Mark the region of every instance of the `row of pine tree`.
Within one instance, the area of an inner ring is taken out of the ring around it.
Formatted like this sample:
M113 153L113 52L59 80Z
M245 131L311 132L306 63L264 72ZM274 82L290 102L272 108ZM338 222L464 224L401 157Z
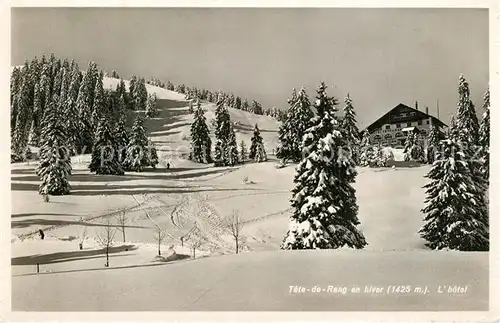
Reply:
M215 92L204 89L200 89L196 87L189 87L183 84L174 85L170 80L166 83L156 78L152 78L146 82L148 84L183 94L185 94L187 100L201 100L217 104L222 99L228 107L245 111L259 115L264 115L272 117L278 120L282 120L284 118L285 112L275 107L269 108L265 108L257 101L252 99L251 104L248 99L239 96L235 96L234 93L228 93L221 91ZM117 73L113 71L112 78L114 74L116 78L119 78ZM136 76L132 76L133 79Z
M249 159L258 162L262 162L267 160L267 156L262 137L258 125L255 125L253 136L251 139L250 151L247 155L246 143L242 140L240 143L240 151L238 147L235 130L230 118L227 104L223 96L220 96L215 113L214 128L215 142L214 155L212 158L212 141L210 137L210 132L200 100L198 98L196 109L193 109L194 120L191 126L191 148L190 159L200 163L214 163L215 166L233 166L239 163L243 163Z
M92 156L89 169L97 174L106 174L123 175L125 170L139 171L148 166L155 167L158 163L158 156L152 143L148 140L143 118L138 112L131 129L127 128L127 110L146 111L146 117L153 117L157 115L155 96L149 96L143 78L132 81L128 92L122 79L114 92L103 87L104 72L93 62L89 62L87 71L81 71L76 61L61 60L52 55L49 57L35 58L31 61L26 61L22 67L14 67L11 76L11 161L18 161L26 159L30 152L29 146L39 147L39 164L36 171L41 180L39 192L44 195L61 195L70 193L68 177L71 173L71 155L87 153L90 148Z
M298 93L294 90L288 102L290 106L279 130L280 145L277 149L277 157L284 163L289 161L298 162L294 179L295 186L291 203L293 210L288 231L281 245L281 249L333 249L342 247L363 248L367 243L362 233L357 228L360 222L357 217L358 209L355 192L352 186L357 174L355 166L384 166L388 158L381 147L370 144L369 133L364 132L360 141L352 100L348 94L344 101L343 117L337 115L337 99L326 94L326 87L323 82L318 89L314 106L310 101L303 87ZM446 135L434 126L430 131L425 152L417 135L409 133L405 147L405 160L427 161L433 166L426 176L431 181L425 187L427 196L424 210L424 224L419 233L427 242L427 246L433 249L452 249L470 251L480 251L489 250L488 204L487 199L489 171L489 91L485 94L483 119L480 124L470 97L469 86L464 77L460 75L458 91L459 95L458 108Z

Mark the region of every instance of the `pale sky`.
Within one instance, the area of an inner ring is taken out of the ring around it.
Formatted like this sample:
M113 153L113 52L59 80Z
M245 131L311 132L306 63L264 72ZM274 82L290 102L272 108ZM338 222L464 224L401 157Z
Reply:
M484 9L275 9L245 8L238 9L204 8L13 8L12 13L12 65L22 64L25 60L53 52L60 57L74 58L84 68L90 59L109 72L114 69L127 80L132 74L148 78L152 76L168 81L215 90L219 89L260 101L264 106L284 108L293 88L305 87L311 97L322 80L329 86L328 93L342 99L350 92L361 127L370 123L400 102L412 106L417 99L421 110L428 104L431 114L436 115L436 100L440 99L440 118L447 124L451 114L456 111L458 77L462 72L470 84L472 97L477 109L482 111L482 97L488 86L488 11Z

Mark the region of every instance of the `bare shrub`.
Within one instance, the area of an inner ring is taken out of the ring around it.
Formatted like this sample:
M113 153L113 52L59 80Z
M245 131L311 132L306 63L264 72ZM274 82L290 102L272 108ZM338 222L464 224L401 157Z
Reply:
M231 235L235 242L235 251L237 255L238 253L241 240L241 232L244 226L244 223L238 211L233 209L232 213L224 218L224 227L227 232Z
M107 217L104 223L104 227L98 231L96 235L98 244L103 248L105 248L106 254L106 260L105 267L109 267L109 249L114 243L114 237L116 233L116 229L113 226L111 222L110 217Z

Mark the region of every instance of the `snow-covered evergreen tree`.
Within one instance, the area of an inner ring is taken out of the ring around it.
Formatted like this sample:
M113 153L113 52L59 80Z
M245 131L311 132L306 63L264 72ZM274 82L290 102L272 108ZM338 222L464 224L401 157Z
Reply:
M432 124L431 123L430 130L427 141L427 163L429 164L433 164L436 158L435 158L437 153L440 146L440 141L444 139L444 135L443 134L436 125Z
M148 166L152 167L154 170L159 163L159 160L156 147L155 146L153 142L149 139L148 140L148 148L147 146L148 153L147 157L148 161Z
M231 123L230 125L229 134L227 141L226 149L226 153L228 165L233 166L237 164L238 162L238 148L237 144L236 135L233 127Z
M215 130L214 132L216 141L215 144L215 149L214 158L215 166L226 166L231 165L228 154L229 145L229 141L231 134L232 129L230 117L228 110L224 103L224 99L221 94L218 99L217 106L215 114Z
M423 162L424 160L424 152L423 148L418 139L418 135L412 132L410 132L407 137L406 140L404 150L404 160L407 161L414 161Z
M267 155L264 144L262 143L256 145L256 151L254 159L257 162L262 162L267 161Z
M141 77L137 82L134 89L135 93L134 94L135 103L134 104L134 109L139 111L143 111L146 110L146 107L148 96L147 88L146 87L144 78Z
M40 88L40 84L38 82L35 86L34 92L33 111L33 115L30 132L29 133L29 144L34 146L38 146L41 132L41 126L42 106L43 99L42 95L43 93Z
M114 130L114 135L116 139L117 148L116 152L118 156L118 160L122 166L125 171L126 167L126 161L127 151L129 140L129 135L128 131L126 127L126 119L123 115L118 121L115 129Z
M480 173L484 176L485 181L489 182L490 154L490 93L489 89L484 96L484 102L483 107L484 111L480 126L479 132L479 136L480 156L482 163L480 170Z
M136 99L135 94L136 96L136 86L138 82L137 77L134 75L133 74L129 82L129 102L128 108L132 110L137 110L135 107Z
M42 124L44 125L42 130L41 137L40 160L35 173L41 178L41 183L39 187L39 194L44 195L64 195L69 194L71 188L68 179L72 169L69 149L66 147L67 141L67 137L66 130L61 118L61 113L58 102L59 98L55 95L47 108Z
M77 103L79 91L81 84L82 76L77 66L75 66L71 73L71 81L69 86L64 109L65 111L65 123L68 135L68 145L74 148L77 142L79 137L78 133L79 129L79 124L78 120L79 113Z
M242 106L242 102L240 97L238 95L235 99L234 108L237 109L241 110Z
M159 116L159 113L157 107L157 100L156 95L154 92L152 95L148 95L148 97L146 109L146 117L151 118L155 118Z
M91 118L91 121L93 132L96 132L100 122L102 118L107 118L109 117L106 112L106 104L107 104L103 86L103 75L102 70L98 76L95 86L94 93L95 96L93 102Z
M98 122L97 130L94 144L92 150L91 162L89 166L90 171L97 174L108 175L123 175L124 171L119 160L118 147L118 138L115 137L110 125L111 119L103 114Z
M276 154L277 158L281 160L284 165L289 160L295 162L299 162L302 157L302 139L307 129L312 125L310 120L315 116L310 107L310 101L304 88L303 87L297 95L295 88L293 90L292 95L288 102L290 106L287 112L285 120L281 124L278 132L279 142Z
M373 149L371 145L370 139L370 135L367 129L363 133L362 139L360 145L360 166L366 167L373 163Z
M142 171L145 167L149 165L148 157L146 151L148 144L148 139L146 134L146 130L144 126L144 122L143 118L138 114L133 125L132 130L129 137L129 142L127 148L127 154L125 162L126 170L134 171L138 172Z
M343 111L344 113L342 122L342 126L346 140L354 161L358 166L359 162L359 147L360 145L359 130L357 126L356 115L349 93L344 100L345 106Z
M478 145L479 137L479 123L474 106L470 98L470 92L468 83L462 74L460 75L458 88L459 96L458 107L456 115L456 130L458 135L458 139L464 144L466 144L471 147L474 147Z
M245 98L244 102L243 100L242 109L244 111L250 111L250 106L248 100Z
M191 126L191 152L190 156L192 160L201 163L212 163L211 152L211 142L209 129L206 123L206 119L204 113L204 111L198 99L197 108L194 115L194 120Z
M466 251L484 251L489 250L489 236L488 211L483 188L475 183L467 158L468 153L463 151L461 143L455 138L440 141L441 146L437 158L427 176L431 180L426 186L426 206L422 211L425 215L425 223L419 232L427 242L427 246L432 249L450 249Z
M251 159L255 159L256 154L257 150L258 147L263 144L263 139L260 134L260 131L257 123L254 128L254 131L253 136L251 139L251 144L250 148L249 157Z
M12 153L22 159L28 145L29 133L31 126L33 114L33 101L30 101L30 96L31 82L28 68L23 71L23 80L16 99L15 97L17 114L15 121L14 130L12 140Z
M253 99L251 110L252 113L256 114L261 115L263 114L263 110L261 104L258 102L254 100Z
M246 145L243 139L240 143L240 162L244 164L248 157L248 155Z
M304 137L304 158L297 167L295 176L292 203L293 213L290 220L290 227L281 245L281 249L335 249L345 246L353 248L362 248L367 244L363 235L356 227L359 223L357 216L358 208L354 189L351 184L355 181L356 174L355 165L349 154L344 153L341 148L345 146L345 138L343 138L341 126L335 115L336 100L326 95L326 86L323 82L317 91L317 99L315 103L317 115L313 120L313 126L309 129Z
M94 134L92 120L92 114L94 99L95 84L98 80L93 78L98 74L94 70L94 66L91 62L87 71L84 75L81 82L76 103L76 108L78 112L78 128L76 142L76 147L79 152L87 151L90 150L93 145Z

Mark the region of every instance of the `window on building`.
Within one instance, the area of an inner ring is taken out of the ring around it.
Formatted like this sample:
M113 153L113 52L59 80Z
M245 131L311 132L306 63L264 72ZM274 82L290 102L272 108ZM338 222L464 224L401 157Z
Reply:
M389 133L385 135L384 134L384 139L392 139L392 135Z
M385 128L386 130L390 130L390 125L386 125Z
M429 124L429 120L426 120L426 124Z
M399 124L396 124L396 128L401 128L401 124L397 123Z
M401 132L397 132L395 135L396 138L400 137L404 137L404 134Z
M407 127L411 127L411 122L408 122L407 125Z
M381 140L382 138L382 136L377 134L378 135L376 135L372 138L375 140Z
M422 125L422 120L419 120L418 123L418 125Z

